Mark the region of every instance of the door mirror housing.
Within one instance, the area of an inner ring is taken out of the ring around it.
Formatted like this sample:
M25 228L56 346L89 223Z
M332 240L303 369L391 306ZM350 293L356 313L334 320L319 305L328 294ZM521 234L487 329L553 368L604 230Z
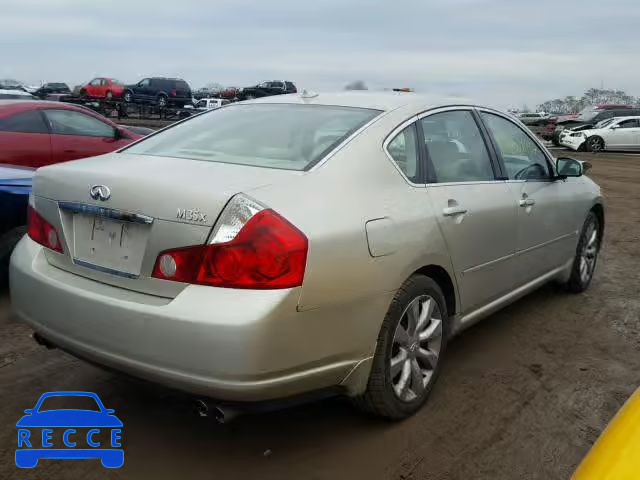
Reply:
M130 138L126 131L124 129L118 128L114 128L114 133L113 137L115 140L126 139Z
M587 171L591 168L591 164L589 162L585 162L569 157L561 157L556 160L556 166L557 178L562 179L569 177L580 177Z

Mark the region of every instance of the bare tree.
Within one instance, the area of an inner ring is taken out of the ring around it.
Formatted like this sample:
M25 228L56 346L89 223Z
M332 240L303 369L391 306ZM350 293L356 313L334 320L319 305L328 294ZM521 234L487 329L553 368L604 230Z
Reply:
M345 86L345 90L368 90L367 86L363 80L357 80L350 83Z

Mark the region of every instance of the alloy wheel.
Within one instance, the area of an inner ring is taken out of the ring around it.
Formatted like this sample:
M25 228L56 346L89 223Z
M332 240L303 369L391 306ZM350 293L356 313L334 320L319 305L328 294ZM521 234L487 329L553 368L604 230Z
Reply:
M589 143L590 150L593 152L599 152L604 149L603 148L603 143L601 139L597 138L592 138Z
M593 275L597 258L599 246L598 229L595 221L591 221L585 230L582 250L580 254L579 267L580 278L583 284L587 284Z
M399 399L406 402L410 402L424 395L438 363L442 342L442 318L440 310L435 299L427 295L421 295L410 302L404 311L394 333L390 363L390 375L394 392Z

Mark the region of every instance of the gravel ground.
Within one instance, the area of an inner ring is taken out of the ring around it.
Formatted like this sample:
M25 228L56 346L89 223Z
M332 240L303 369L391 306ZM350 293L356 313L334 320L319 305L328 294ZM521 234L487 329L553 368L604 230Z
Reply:
M336 399L272 413L241 417L226 426L195 416L189 399L181 394L129 380L95 368L61 352L38 347L29 337L30 329L8 319L9 301L0 297L0 426L0 479L192 478L330 479L355 478L378 479L567 479L616 410L639 384L640 358L640 210L640 156L616 154L578 155L593 162L592 176L604 189L608 202L605 244L591 289L583 295L569 295L550 284L475 326L453 341L440 378L426 407L414 417L402 423L392 424L372 420L353 411L346 402ZM105 470L97 460L42 460L34 470L18 470L13 460L17 434L15 424L24 409L32 407L43 392L55 390L93 390L123 421L124 468Z

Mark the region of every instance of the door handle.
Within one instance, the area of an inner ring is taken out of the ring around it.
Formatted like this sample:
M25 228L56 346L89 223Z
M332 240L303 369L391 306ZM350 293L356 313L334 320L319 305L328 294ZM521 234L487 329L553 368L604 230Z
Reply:
M519 201L519 206L522 207L527 207L535 205L535 200L530 198L524 198Z
M464 214L466 214L468 210L467 209L460 206L454 206L452 207L447 207L443 208L443 216L447 217L459 215Z

